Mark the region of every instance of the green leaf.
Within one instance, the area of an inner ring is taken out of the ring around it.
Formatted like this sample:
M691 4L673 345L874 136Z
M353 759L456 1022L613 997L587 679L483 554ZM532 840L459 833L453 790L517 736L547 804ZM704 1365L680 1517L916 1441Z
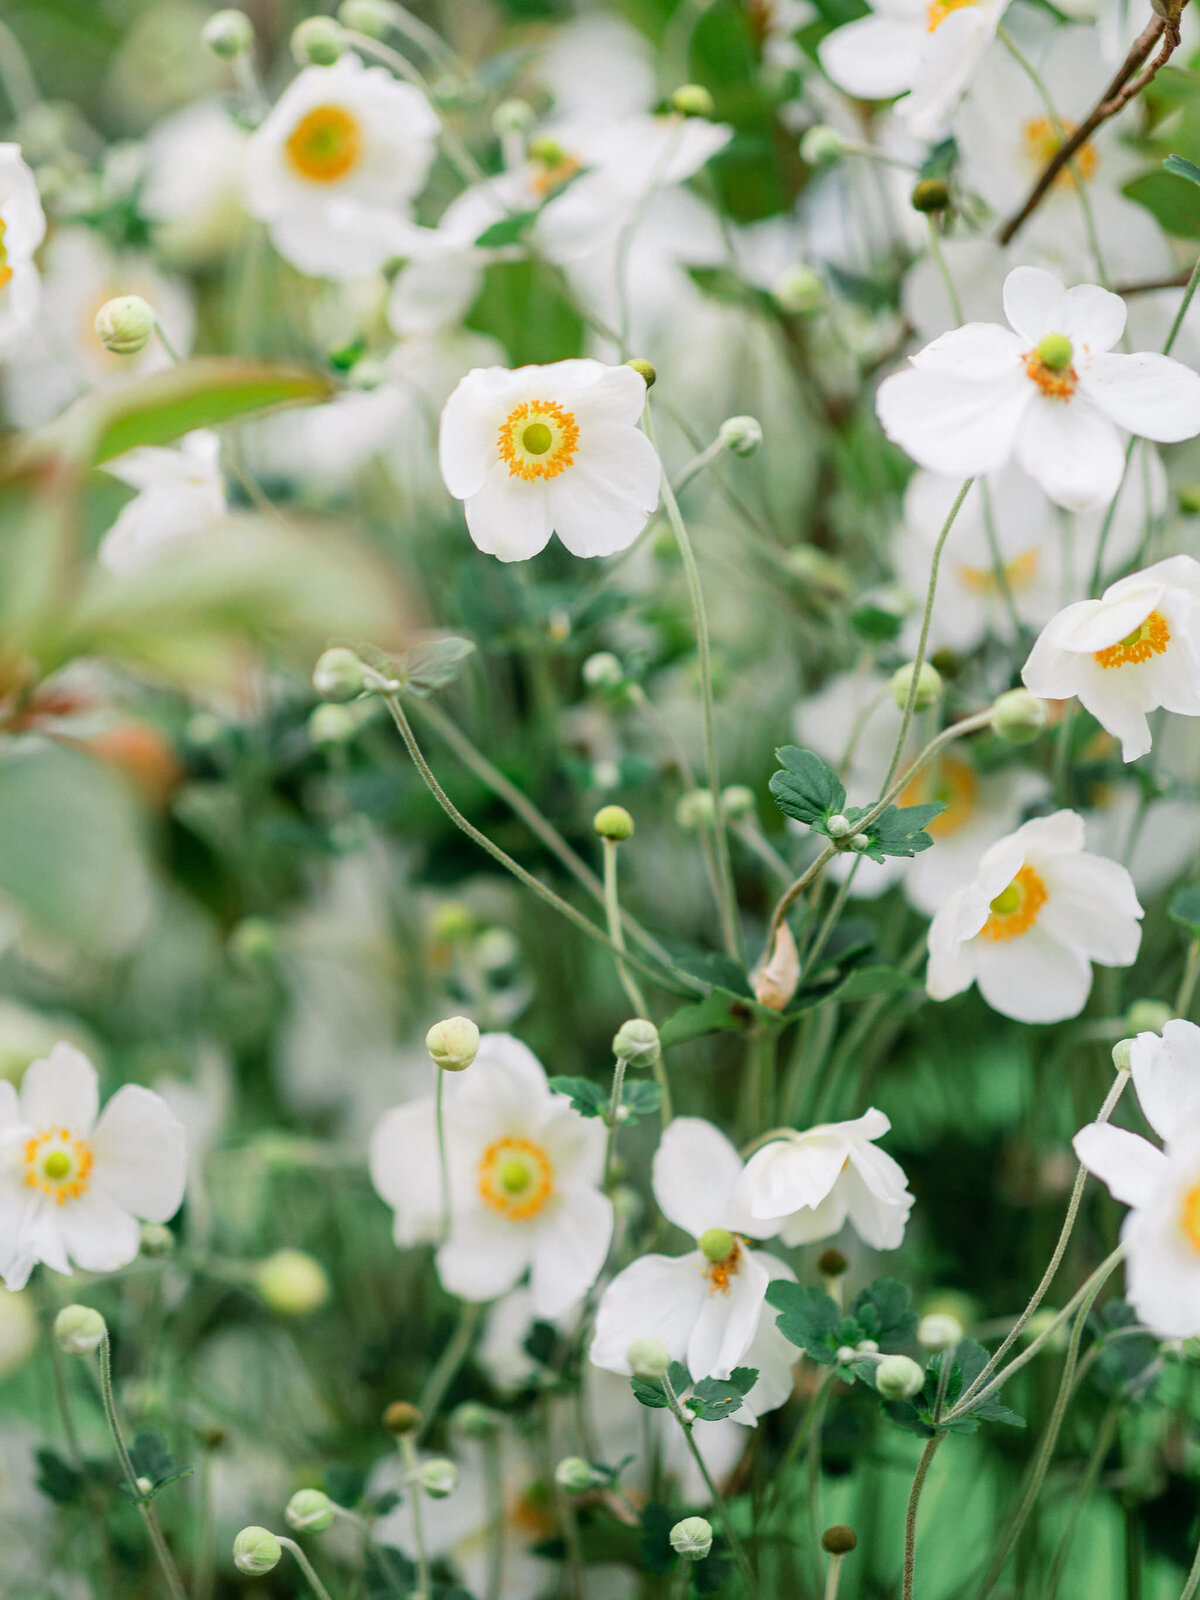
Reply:
M136 1434L130 1446L129 1454L139 1478L150 1481L151 1488L139 1497L145 1501L150 1500L168 1484L192 1473L194 1467L177 1463L161 1435L153 1430L143 1430Z
M474 241L476 247L482 249L499 248L512 245L520 241L536 221L540 213L540 208L535 208L504 217L485 228Z
M668 1048L717 1031L743 1031L756 1013L756 1008L752 1002L723 989L716 989L702 1000L685 1006L675 1012L660 1025L659 1032L662 1045Z
M1171 153L1163 160L1163 167L1167 172L1183 178L1200 187L1200 167L1186 158L1176 153Z
M845 979L824 998L836 998L843 1001L857 1000L883 995L899 994L920 986L917 979L899 969L883 965L873 965L854 968Z
M807 1288L787 1280L777 1279L768 1285L765 1298L779 1313L775 1322L783 1336L820 1364L834 1365L837 1345L836 1335L843 1321L842 1312L830 1296L820 1290Z
M842 810L846 800L845 788L835 774L822 759L813 752L792 746L777 749L776 756L784 769L773 774L769 786L779 808L787 815L811 826Z
M660 1085L654 1081L627 1081L623 1084L622 1099L622 1106L628 1114L627 1121L633 1125L642 1117L655 1114L660 1108L662 1096Z
M584 1077L557 1076L549 1078L549 1086L552 1091L567 1095L573 1108L583 1117L599 1117L605 1115L609 1102L609 1096L601 1086Z
M1123 186L1122 194L1150 211L1167 233L1177 237L1200 238L1200 191L1189 179L1171 171L1153 171L1139 176Z
M37 1466L36 1486L45 1496L59 1504L70 1504L81 1499L83 1491L83 1475L57 1452L45 1447L39 1447L34 1453Z
M912 1293L908 1285L891 1278L881 1278L862 1290L851 1304L851 1313L865 1337L873 1340L883 1349L895 1349L911 1342L917 1332L918 1318L912 1307Z
M706 1378L697 1382L685 1404L702 1421L721 1421L740 1409L745 1395L758 1379L758 1369L739 1368L734 1370L729 1379Z
M889 642L898 637L903 626L903 617L894 611L866 603L850 613L850 624L864 637L877 642Z
M871 845L865 853L880 861L885 856L910 857L932 846L933 841L923 829L946 808L944 802L937 801L903 808L889 806L868 829Z
M658 1382L634 1377L631 1380L632 1393L635 1399L641 1404L650 1408L665 1408L668 1404L664 1390Z
M1186 885L1177 890L1168 905L1168 916L1177 924L1186 929L1193 938L1200 938L1200 886Z
M458 677L461 663L473 653L475 648L473 641L457 636L449 635L420 642L402 654L397 660L397 674L406 691L422 698L427 697L435 690L446 686Z

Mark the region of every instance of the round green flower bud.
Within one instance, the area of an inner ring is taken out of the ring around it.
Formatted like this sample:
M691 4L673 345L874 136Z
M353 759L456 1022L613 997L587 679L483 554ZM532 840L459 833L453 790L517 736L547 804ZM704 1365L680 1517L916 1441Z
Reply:
M672 1527L669 1537L672 1548L677 1555L688 1561L701 1561L707 1557L712 1547L713 1531L711 1524L704 1517L692 1516L681 1520Z
M405 1401L394 1401L383 1412L383 1424L391 1432L399 1436L417 1431L421 1426L423 1418L420 1411L415 1405Z
M936 668L927 661L922 663L917 681L914 709L921 712L937 703L943 691L942 679ZM907 663L896 671L890 682L893 698L897 706L902 709L906 706L912 688L914 663Z
M326 1304L330 1296L331 1288L325 1269L312 1256L295 1249L282 1249L259 1263L255 1269L255 1281L259 1294L268 1307L282 1315L301 1316L311 1314Z
M998 696L992 707L992 727L997 736L1011 743L1022 744L1036 739L1046 727L1048 712L1046 702L1022 687L1005 692Z
M680 86L671 95L670 102L672 109L686 117L712 118L714 110L714 102L711 93L701 85L692 83Z
M585 685L589 688L597 688L610 689L618 687L624 680L625 674L619 658L611 652L597 652L586 659L583 664L582 674Z
M1132 1036L1146 1031L1160 1033L1164 1026L1176 1016L1175 1010L1165 1002L1153 999L1141 999L1133 1003L1128 1009L1124 1023Z
M698 1240L698 1247L703 1255L714 1264L726 1261L735 1249L735 1241L733 1235L726 1229L715 1227L705 1231Z
M848 839L854 832L854 826L843 814L834 813L826 821L826 829L828 836L836 841Z
M392 19L387 0L343 0L338 11L338 20L343 27L371 38L384 39L392 27Z
M534 109L525 101L518 98L510 98L499 103L493 112L492 123L493 129L497 136L525 134L532 125L535 117Z
M291 34L291 48L293 56L299 65L331 66L339 60L343 52L345 42L342 27L332 18L321 16L312 16L300 22Z
M756 803L754 791L745 785L731 785L722 790L722 802L726 817L732 820L736 820L754 815L756 811Z
M419 1470L418 1477L422 1489L430 1498L441 1499L449 1497L457 1486L459 1476L458 1469L453 1461L443 1458L432 1458L422 1463Z
M909 1398L917 1394L923 1388L925 1375L920 1365L907 1356L897 1354L886 1356L876 1367L874 1376L877 1390L887 1400L894 1401Z
M864 852L870 847L871 841L869 834L865 832L857 832L852 834L849 840L849 847L856 852L860 853Z
M498 1431L499 1419L494 1411L479 1402L468 1401L460 1404L451 1415L451 1426L465 1437L476 1440L491 1437Z
M844 1556L854 1550L857 1544L857 1537L853 1529L846 1525L833 1525L825 1530L821 1537L821 1547L827 1553L834 1556Z
M94 322L94 330L101 344L110 352L124 356L137 354L144 349L152 336L156 325L156 315L152 306L140 296L128 295L114 298L105 302L97 313Z
M822 310L828 302L828 296L825 283L816 271L807 267L798 266L783 273L772 285L771 294L779 308L792 315L809 315Z
M647 388L653 387L657 380L656 368L647 360L640 358L632 358L624 364L637 372L643 379Z
M636 1340L629 1348L626 1357L633 1375L646 1381L656 1381L664 1375L672 1362L668 1347L661 1339L651 1337Z
M740 415L728 418L720 424L719 436L726 449L737 456L749 456L755 454L762 442L762 428L757 419L751 416Z
M303 1489L293 1494L285 1509L285 1520L294 1530L318 1533L326 1531L332 1524L334 1517L334 1508L329 1496L317 1489Z
M458 1072L470 1067L476 1058L480 1042L480 1030L472 1020L458 1015L436 1023L427 1032L425 1038L426 1047L435 1065L445 1071Z
M346 745L355 737L361 725L359 719L349 707L340 704L324 703L315 708L310 715L308 724L310 738L315 746L330 748Z
M621 841L627 839L633 834L634 824L630 813L623 807L616 805L608 805L600 809L593 818L593 829L600 837L614 841Z
M265 1575L277 1566L282 1556L282 1548L277 1537L264 1527L252 1525L243 1529L235 1538L233 1546L233 1558L236 1568L242 1573L253 1576Z
M93 1308L79 1304L71 1304L62 1309L56 1316L54 1324L54 1335L60 1349L68 1355L83 1356L92 1353L103 1343L107 1333L107 1326L104 1317Z
M1186 515L1194 515L1200 513L1200 484L1192 483L1186 483L1178 486L1176 491L1177 501L1180 511Z
M139 1251L142 1256L153 1258L161 1257L171 1253L175 1246L175 1236L171 1229L163 1224L155 1223L141 1223L139 1231Z
M430 929L433 938L439 941L454 943L469 937L475 930L475 917L469 906L460 901L447 901L437 908L431 920Z
M949 1313L936 1312L928 1314L921 1318L917 1331L918 1342L925 1348L936 1351L955 1347L962 1339L964 1335L963 1325L957 1317Z
M643 1018L633 1018L624 1023L613 1038L612 1047L615 1056L635 1068L648 1068L653 1066L660 1056L661 1046L658 1030L652 1022Z
M1045 334L1036 347L1036 353L1043 365L1053 371L1065 371L1071 364L1073 357L1073 346L1069 338L1060 333L1052 332Z
M223 9L212 14L204 24L202 31L203 42L212 54L222 59L233 59L250 51L254 43L254 28L248 16L242 11L235 9Z
M683 794L677 803L675 813L678 824L689 832L712 825L715 814L712 793L707 789L699 788Z
M910 203L915 211L925 214L933 214L946 210L950 203L950 193L948 185L940 178L926 178L917 182L910 194Z
M1131 1051L1133 1040L1126 1038L1118 1041L1112 1046L1111 1057L1114 1068L1119 1072L1129 1072L1131 1068Z
M835 129L826 125L816 125L808 130L801 139L799 148L802 159L810 166L822 166L832 164L841 158L846 148L846 139Z
M314 690L323 701L348 702L363 692L366 687L365 665L353 651L344 647L334 647L323 652L315 664L312 679Z
M595 1487L598 1480L597 1476L588 1462L580 1456L565 1457L557 1463L555 1470L555 1482L569 1493L583 1493Z
M822 1252L818 1259L817 1266L822 1276L828 1278L837 1278L845 1275L848 1268L848 1260L842 1252L834 1248L828 1248Z

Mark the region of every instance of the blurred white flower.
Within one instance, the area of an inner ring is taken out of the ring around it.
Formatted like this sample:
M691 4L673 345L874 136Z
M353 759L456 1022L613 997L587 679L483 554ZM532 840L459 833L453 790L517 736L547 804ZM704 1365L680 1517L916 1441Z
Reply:
M554 30L534 67L538 80L551 92L558 113L589 113L611 117L636 114L652 105L657 93L654 51L647 37L615 13L594 11L578 15Z
M38 1261L69 1275L72 1263L87 1271L108 1273L134 1260L139 1246L138 1219L166 1223L181 1205L184 1190L186 1158L183 1130L159 1096L135 1084L118 1089L98 1119L98 1078L92 1063L76 1048L60 1042L47 1058L34 1062L25 1073L19 1095L11 1084L0 1081L0 1270L9 1289L21 1289Z
M644 528L658 501L661 470L656 451L636 426L645 401L645 382L632 368L583 359L509 370L497 367L473 370L459 383L443 409L439 434L439 460L445 484L454 498L463 500L468 529L476 547L507 561L527 559L542 550L554 531L573 554L583 557L608 555L627 548Z
M1049 699L1077 698L1104 727L1121 741L1124 761L1129 762L1149 752L1152 738L1146 712L1159 707L1185 715L1200 716L1200 563L1190 556L1177 555L1112 584L1100 599L1075 602L1051 620L1035 643L1022 671L1023 682L1036 694Z
M45 220L35 179L23 158L18 143L0 144L0 351L5 351L15 338L31 326L36 315L40 296L40 281L34 255L45 235Z
M174 541L211 532L221 525L227 511L224 480L219 461L219 439L213 431L197 430L185 436L179 448L141 447L113 460L104 469L139 491L121 511L99 546L98 560L113 573L129 574L151 563Z
M23 1363L39 1342L39 1327L31 1293L13 1292L0 1287L0 1379L13 1371Z
M1164 1337L1187 1338L1200 1333L1200 1028L1185 1020L1172 1020L1163 1027L1162 1036L1142 1032L1132 1044L1130 1058L1134 1084L1145 1120L1166 1145L1163 1151L1143 1137L1108 1123L1090 1123L1075 1136L1074 1147L1081 1163L1105 1183L1114 1197L1131 1208L1120 1233L1127 1255L1127 1294L1139 1320Z
M1200 433L1200 376L1173 359L1153 352L1130 355L1112 352L1125 327L1125 306L1119 297L1090 284L1066 290L1054 275L1038 268L1018 267L1004 281L1004 308L1011 327L973 322L944 334L910 359L910 367L884 380L875 403L884 431L924 467L960 478L996 470L1014 458L1058 504L1076 510L1105 504L1117 490L1124 468L1124 431L1165 443Z
M1084 820L1070 810L1028 822L985 852L971 882L954 892L934 917L929 934L928 992L935 1000L945 1000L977 983L983 997L993 1009L1023 1022L1053 1022L1079 1015L1091 990L1093 960L1112 967L1132 965L1140 945L1142 912L1128 871L1117 863L1084 852Z
M347 280L376 271L390 258L402 254L408 204L424 186L434 156L438 126L436 115L418 89L396 81L385 68L365 66L349 53L330 67L308 67L292 82L250 140L246 161L247 210L268 224L279 253L306 274Z
M450 1192L450 1231L437 1253L438 1274L447 1291L470 1301L488 1301L508 1291L530 1270L534 1312L545 1319L560 1315L580 1300L603 1266L614 1226L611 1202L601 1191L606 1134L602 1121L580 1117L565 1096L550 1091L542 1066L523 1043L506 1034L485 1034L472 1067L444 1081L444 1112ZM402 1247L437 1239L443 1217L433 1095L388 1111L370 1141L370 1172L375 1188L395 1212L394 1239Z
M865 1243L876 1249L895 1249L901 1244L912 1199L902 1167L873 1143L890 1130L890 1120L873 1107L856 1120L820 1125L770 1141L750 1157L734 1194L758 1221L773 1222L786 1246L794 1246L833 1236L848 1220Z
M246 217L243 200L248 133L236 123L226 107L217 100L203 100L170 116L152 129L145 142L145 175L137 201L141 214L154 225L154 243L169 258L183 262L209 261L233 246Z

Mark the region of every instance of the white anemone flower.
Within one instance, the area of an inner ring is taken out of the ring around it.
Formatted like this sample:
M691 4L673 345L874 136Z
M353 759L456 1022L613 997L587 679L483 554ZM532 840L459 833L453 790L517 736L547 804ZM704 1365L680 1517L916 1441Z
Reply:
M664 1132L653 1162L652 1187L660 1210L667 1219L696 1239L698 1248L678 1258L652 1253L637 1259L609 1284L599 1305L589 1359L598 1367L628 1375L628 1348L641 1338L660 1338L675 1359L684 1362L694 1381L707 1376L727 1377L737 1365L756 1365L773 1392L781 1377L763 1338L753 1362L747 1353L759 1338L767 1285L774 1277L792 1277L789 1267L772 1255L749 1248L748 1240L769 1238L778 1232L778 1222L759 1221L735 1197L743 1169L738 1152L721 1131L701 1118L677 1117ZM753 1390L747 1399L753 1410L757 1400Z
M219 441L216 433L199 429L186 436L178 448L141 447L109 463L106 470L140 492L124 507L98 549L98 560L113 573L124 574L142 569L176 540L210 532L219 527L227 512L224 481L219 462Z
M243 198L246 152L249 136L219 100L209 99L192 104L164 119L147 136L145 148L146 171L138 196L138 211L153 224L155 244L169 259L187 263L211 261L233 247L246 220Z
M72 1263L88 1272L112 1272L132 1262L139 1248L139 1219L165 1224L182 1203L186 1172L185 1140L182 1127L158 1094L134 1084L120 1088L99 1116L98 1077L91 1061L73 1046L59 1042L47 1057L28 1066L19 1092L9 1083L0 1081L0 1269L10 1290L22 1288L37 1262L69 1275Z
M658 502L661 468L655 449L637 426L645 401L645 381L633 368L579 359L509 370L499 367L471 370L456 387L443 409L439 433L439 464L449 493L463 502L468 529L475 546L506 561L526 559L541 551L554 531L573 554L583 557L610 555L627 548L641 532Z
M1144 915L1127 869L1115 862L1084 852L1084 820L1074 811L1064 810L1032 820L986 850L971 881L953 893L933 919L929 933L928 993L936 1000L946 1000L975 984L992 1009L1021 1021L1050 1023L1079 1015L1091 990L1093 961L1109 966L1130 966L1136 958L1141 938L1139 919Z
M603 1267L613 1229L612 1203L601 1191L607 1133L601 1120L581 1118L564 1095L550 1091L542 1065L523 1043L505 1034L486 1034L471 1068L444 1081L444 1116L450 1196L450 1228L437 1253L437 1270L447 1292L478 1303L508 1292L529 1270L535 1314L548 1320L563 1314L582 1298ZM433 1095L387 1111L370 1140L370 1172L375 1188L395 1213L394 1237L401 1248L438 1239L442 1221L441 1185Z
M45 220L35 179L22 157L19 144L0 144L0 350L31 326L37 313L40 294L40 280L33 256L45 235Z
M1039 636L1023 669L1021 677L1034 694L1053 699L1077 697L1105 729L1121 740L1124 761L1129 762L1149 752L1152 738L1146 712L1159 707L1188 716L1200 715L1200 563L1190 556L1177 555L1112 584L1100 599L1075 602L1052 619Z
M1132 1044L1130 1058L1134 1084L1145 1119L1166 1145L1161 1150L1147 1139L1108 1123L1091 1123L1076 1135L1073 1146L1082 1164L1105 1183L1114 1197L1131 1208L1120 1233L1126 1252L1127 1295L1139 1319L1164 1337L1185 1338L1200 1334L1200 1030L1187 1020L1172 1020L1163 1027L1162 1036L1143 1032Z
M246 207L269 225L276 250L305 274L341 279L365 276L402 252L406 209L425 184L435 153L438 122L434 112L418 89L396 81L384 67L365 67L349 53L330 67L309 66L298 75L251 138L246 157Z
M896 114L914 137L929 141L943 132L956 104L968 86L1000 22L1008 0L875 0L873 12L834 30L823 39L818 50L819 61L832 82L859 100L883 100L903 95Z
M877 391L876 410L885 432L923 467L962 478L995 471L1014 458L1056 503L1074 511L1105 504L1116 492L1124 469L1125 433L1164 442L1180 441L1200 433L1200 377L1181 363L1157 353L1121 354L1112 349L1124 332L1126 309L1120 297L1091 284L1066 290L1054 274L1035 267L1017 267L1005 280L1003 298L1009 329L993 323L970 323L946 333L910 358L910 367L887 378Z
M882 1111L872 1108L855 1120L817 1126L772 1139L749 1158L736 1192L738 1201L759 1221L775 1223L782 1241L791 1247L836 1235L848 1219L862 1241L878 1251L899 1247L913 1202L902 1167L874 1143L890 1130L890 1121Z

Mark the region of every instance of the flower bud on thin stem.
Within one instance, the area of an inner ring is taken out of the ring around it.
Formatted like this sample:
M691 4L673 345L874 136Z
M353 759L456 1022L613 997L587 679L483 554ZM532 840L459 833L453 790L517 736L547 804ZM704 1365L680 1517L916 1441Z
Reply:
M236 1537L232 1548L233 1562L238 1571L250 1576L261 1576L273 1570L278 1564L282 1556L282 1547L277 1537L266 1528L256 1525L251 1525L242 1529Z
M460 1015L437 1022L426 1032L425 1043L434 1065L443 1071L458 1072L470 1067L476 1058L480 1043L480 1030L472 1020Z
M418 1593L421 1600L431 1600L432 1593L429 1558L424 1535L422 1497L418 1492L409 1495L413 1540L417 1552L418 1574ZM398 1441L407 1481L412 1482L418 1478L419 1472L415 1435L409 1431L400 1434Z
M661 1339L650 1337L637 1340L629 1347L626 1357L633 1375L647 1381L656 1381L662 1378L671 1362L669 1349Z
M657 380L656 368L648 361L642 358L632 358L624 364L631 368L642 376L647 388L653 387Z
M853 1530L845 1525L835 1525L826 1529L821 1538L822 1549L831 1556L823 1600L837 1600L841 1566L847 1554L854 1550L857 1544L857 1538Z
M334 647L322 653L315 665L312 677L314 690L322 700L337 702L348 701L363 693L367 687L366 670L365 665L355 652L345 647Z
M634 833L634 824L630 813L623 807L616 805L608 805L600 809L593 818L593 829L603 840L618 842L628 839Z
M575 1494L587 1492L603 1481L584 1458L576 1456L562 1458L557 1464L554 1473L556 1483L567 1492Z
M311 16L300 22L293 31L291 38L292 55L300 66L330 66L339 60L345 47L344 32L336 20L324 16Z
M117 355L128 356L141 353L155 332L157 320L155 310L142 296L128 295L111 299L105 302L97 313L94 322L96 336L105 349Z
M62 1309L55 1318L53 1332L59 1347L66 1355L85 1356L97 1350L103 1342L107 1334L107 1325L101 1313L86 1305L72 1304Z
M255 36L254 29L249 17L242 11L235 9L223 9L212 14L206 21L202 30L202 39L208 50L220 59L230 60L247 53L253 48Z
M418 1431L422 1424L422 1414L416 1406L406 1401L394 1401L388 1405L383 1414L383 1424L387 1429L398 1437Z
M719 436L727 450L738 456L751 456L758 450L762 442L762 426L756 418L744 414L725 419L721 424L719 430Z
M672 93L670 102L673 110L686 117L711 118L714 112L714 102L711 93L701 85L692 83L680 86Z
M713 1530L711 1525L704 1517L692 1516L677 1522L672 1528L669 1536L672 1549L686 1561L697 1562L705 1559L711 1550L713 1539Z
M281 1249L260 1262L255 1269L255 1282L259 1293L265 1304L282 1316L306 1316L318 1310L327 1303L331 1292L328 1276L321 1264L305 1252L293 1249Z
M336 1509L328 1496L318 1489L303 1489L293 1494L285 1509L284 1516L289 1526L297 1531L318 1533L326 1531L332 1523Z

